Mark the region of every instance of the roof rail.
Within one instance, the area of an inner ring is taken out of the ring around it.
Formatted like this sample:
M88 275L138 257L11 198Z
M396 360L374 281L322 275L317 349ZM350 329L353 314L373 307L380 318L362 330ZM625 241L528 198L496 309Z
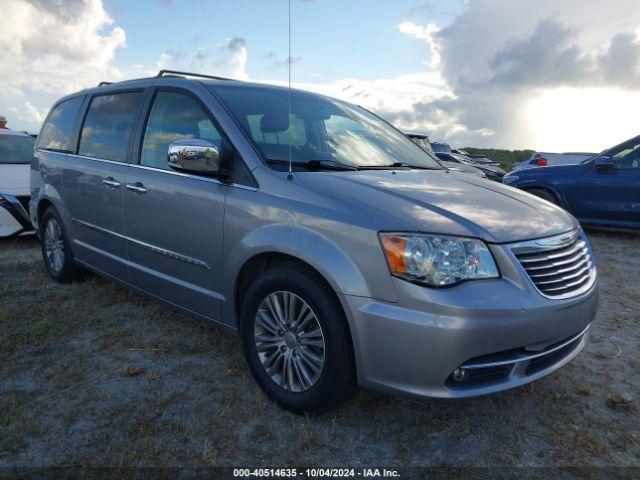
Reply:
M172 70L167 70L163 69L158 72L157 77L163 77L167 75L175 75L195 77L205 78L209 79L222 80L236 81L235 79L224 77L202 74Z
M114 82L102 81L98 84L98 87L109 85L110 85Z

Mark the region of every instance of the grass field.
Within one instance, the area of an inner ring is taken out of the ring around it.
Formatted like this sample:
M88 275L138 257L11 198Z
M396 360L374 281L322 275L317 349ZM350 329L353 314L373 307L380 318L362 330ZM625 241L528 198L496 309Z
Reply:
M320 417L302 417L285 412L266 399L251 378L235 336L178 313L96 276L64 287L49 279L43 267L38 244L32 239L0 240L0 468L51 466L151 466L192 467L217 465L252 466L437 466L445 469L454 466L636 466L640 465L640 267L640 237L623 234L590 232L601 279L601 307L587 347L577 358L560 371L528 387L473 401L453 403L422 402L373 392L361 392L343 408Z

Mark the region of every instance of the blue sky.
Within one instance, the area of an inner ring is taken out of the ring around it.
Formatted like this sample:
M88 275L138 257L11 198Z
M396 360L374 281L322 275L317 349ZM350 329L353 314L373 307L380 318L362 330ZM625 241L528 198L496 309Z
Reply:
M550 151L598 151L639 133L635 114L640 108L640 11L635 0L608 2L604 16L602 0L352 0L292 0L292 79L295 86L361 104L403 129L425 131L435 140L458 146L482 146L502 148L528 148ZM8 118L10 128L38 131L49 108L59 97L105 80L114 81L156 74L159 68L179 69L261 82L284 83L287 78L288 0L2 0L0 51L0 114Z
M428 8L415 1L374 2L361 0L355 1L320 0L312 1L292 0L292 51L294 80L300 82L318 82L335 80L347 76L367 79L384 78L420 70L430 55L424 42L401 34L395 26L409 18L419 18L444 24L448 23L460 7L460 1L441 2L437 8ZM226 38L240 37L245 39L249 53L247 72L251 78L286 80L287 70L284 61L288 55L288 5L286 1L268 0L241 0L232 2L195 0L156 2L137 1L107 0L103 4L116 23L127 32L127 47L118 52L119 61L124 65L150 64L166 50L192 52L204 44L218 44ZM169 33L158 25L165 26Z

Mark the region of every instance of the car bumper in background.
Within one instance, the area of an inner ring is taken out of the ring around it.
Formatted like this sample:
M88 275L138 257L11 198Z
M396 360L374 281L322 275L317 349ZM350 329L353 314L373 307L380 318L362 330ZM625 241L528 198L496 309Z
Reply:
M526 384L553 372L576 356L587 341L590 325L596 314L598 299L597 281L582 295L567 300L551 300L545 298L528 285L520 285L505 278L493 280L467 282L448 289L429 289L394 278L401 302L394 304L361 297L341 296L347 309L354 342L359 383L364 387L421 397L454 399L490 394Z
M5 237L15 235L33 234L34 230L28 212L28 205L29 197L18 197L6 194L0 194L0 237Z
M496 171L484 170L484 172L488 179L499 182L502 182L503 177L507 174L503 171Z

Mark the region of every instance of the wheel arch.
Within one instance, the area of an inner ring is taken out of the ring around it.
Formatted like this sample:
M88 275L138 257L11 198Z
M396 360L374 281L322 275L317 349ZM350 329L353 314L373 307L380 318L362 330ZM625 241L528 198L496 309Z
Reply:
M312 265L297 257L279 252L262 252L247 260L240 271L235 281L233 302L236 315L235 326L239 327L238 322L241 315L242 301L244 296L252 284L252 279L257 277L260 273L279 266L289 266L293 264L303 272L307 272L312 279L322 283L331 296L336 306L343 314L343 326L347 339L350 357L353 363L354 371L357 377L360 353L358 343L354 337L355 332L347 306L343 301L344 297L334 290L331 284L323 274Z
M65 207L59 191L53 185L46 183L40 187L35 195L34 194L36 209L36 219L39 223L42 215L49 206L53 207L64 223L65 228L70 228L70 217Z
M49 207L53 207L55 210L55 207L53 203L50 199L46 198L43 198L38 202L37 207L37 219L39 227L41 226L41 220L44 213Z
M298 264L301 270L306 270L320 279L329 290L335 294L334 288L318 270L308 263L301 259L292 255L273 251L271 252L263 252L255 255L247 260L239 271L234 284L234 309L236 313L236 319L240 316L241 304L244 295L251 285L254 278L267 269L286 264ZM338 303L340 303L337 296Z
M286 261L296 262L313 272L326 283L337 296L344 294L368 297L372 296L370 287L363 274L355 263L340 246L325 236L313 230L295 225L277 224L268 224L248 233L245 237L233 242L225 254L223 273L223 294L226 299L223 314L226 323L234 326L239 315L238 293L246 284L252 275L271 264Z
M564 206L565 204L564 198L556 189L549 185L543 184L545 185L538 185L535 184L531 185L527 185L521 189L526 192L530 194L532 190L539 190L544 191L550 194L556 201L558 206Z

